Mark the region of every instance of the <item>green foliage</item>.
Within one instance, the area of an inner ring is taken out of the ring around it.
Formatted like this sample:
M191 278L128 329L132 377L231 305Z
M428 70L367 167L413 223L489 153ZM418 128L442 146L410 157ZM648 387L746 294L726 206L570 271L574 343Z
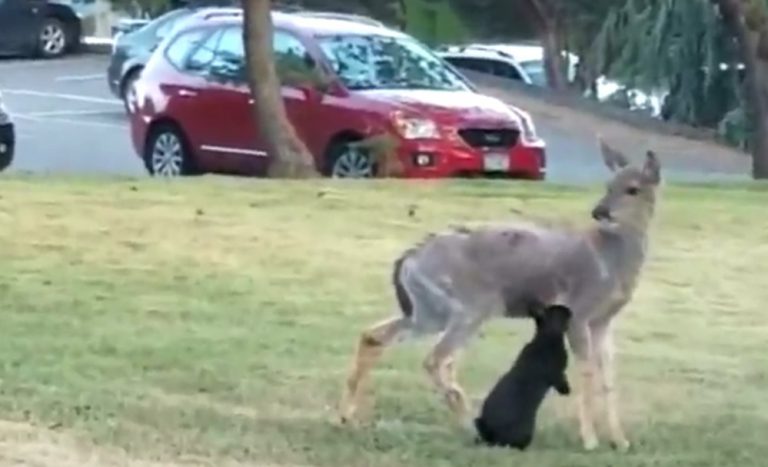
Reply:
M736 63L735 49L716 9L710 0L628 0L610 10L593 44L594 59L599 71L630 86L646 90L664 89L671 92L663 114L668 118L695 125L716 126L726 112L738 104L738 80L735 66L722 70L720 65Z
M313 10L332 11L368 15L376 18L388 24L397 25L400 21L402 14L402 2L399 0L284 0L273 2L277 4L295 6Z
M469 30L474 40L486 41L532 39L535 35L535 31L520 1L498 0L448 0Z
M726 113L724 117L718 125L718 133L727 143L746 151L751 151L750 137L752 126L747 118L745 110L743 106L739 106Z

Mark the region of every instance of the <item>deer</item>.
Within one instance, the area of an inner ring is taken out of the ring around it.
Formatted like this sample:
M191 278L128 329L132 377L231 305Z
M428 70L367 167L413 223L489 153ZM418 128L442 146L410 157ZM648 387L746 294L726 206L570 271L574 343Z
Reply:
M599 394L595 386L599 383L604 401L611 446L623 452L630 448L619 414L619 396L616 386L614 333L616 318L633 297L646 259L649 230L653 220L661 179L661 165L655 153L649 149L642 165L630 165L626 156L599 138L602 159L612 175L602 196L592 209L589 224L582 227L553 226L524 220L490 223L473 228L459 227L433 233L405 251L394 261L392 280L399 310L392 316L369 327L361 332L338 409L341 423L355 422L363 390L372 371L386 349L397 343L429 336L440 336L422 363L424 370L460 426L471 428L472 413L464 391L457 379L457 361L460 353L488 320L499 317L524 318L532 303L563 304L573 311L566 337L578 373L576 395L580 440L585 450L592 451L600 445L595 428L595 399Z

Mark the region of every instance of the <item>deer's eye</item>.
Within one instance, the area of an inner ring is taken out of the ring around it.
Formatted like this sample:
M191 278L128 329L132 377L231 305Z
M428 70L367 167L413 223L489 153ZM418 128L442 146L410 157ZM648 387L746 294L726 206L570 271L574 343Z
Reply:
M629 187L626 189L626 193L631 196L634 196L638 194L639 192L639 188L637 187Z

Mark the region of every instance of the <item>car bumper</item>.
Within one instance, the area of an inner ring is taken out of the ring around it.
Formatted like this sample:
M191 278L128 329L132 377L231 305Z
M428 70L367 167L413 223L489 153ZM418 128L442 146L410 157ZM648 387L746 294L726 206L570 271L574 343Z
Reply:
M513 147L485 150L463 146L453 146L438 142L404 142L400 147L398 156L403 167L402 176L406 178L436 178L469 176L518 178L534 180L544 180L546 173L546 152L544 144L527 145L520 142Z
M10 165L13 159L15 147L15 132L14 125L10 123L0 125L0 172Z

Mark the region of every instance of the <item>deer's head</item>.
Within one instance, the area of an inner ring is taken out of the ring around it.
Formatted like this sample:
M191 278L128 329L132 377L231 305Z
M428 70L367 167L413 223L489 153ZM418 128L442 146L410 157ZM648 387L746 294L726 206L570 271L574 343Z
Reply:
M642 167L631 166L624 154L604 144L601 139L601 150L605 164L614 173L611 179L607 184L606 193L596 205L592 211L592 216L599 224L601 229L608 230L614 230L628 227L645 230L650 222L653 215L657 197L657 193L661 179L661 166L653 150L647 152L645 161Z

